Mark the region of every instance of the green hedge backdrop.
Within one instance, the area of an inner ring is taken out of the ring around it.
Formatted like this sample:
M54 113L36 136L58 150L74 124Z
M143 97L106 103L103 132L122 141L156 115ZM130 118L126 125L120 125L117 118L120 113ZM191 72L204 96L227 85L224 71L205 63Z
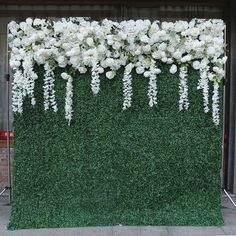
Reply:
M52 111L44 112L43 101L43 79L38 79L36 83L36 94L37 104L35 108L31 107L29 100L25 101L23 116L16 115L14 123L15 132L14 155L13 205L9 227L12 229L25 228L55 227L90 226L113 225L119 224L128 225L223 225L220 204L221 128L214 125L210 115L203 112L202 92L196 89L199 76L195 71L190 70L188 82L190 106L188 111L179 112L178 107L179 94L178 83L178 75L170 75L168 66L161 65L162 72L158 78L158 108L149 108L147 94L148 80L142 76L133 74L133 100L132 107L128 110L122 112L122 83L123 71L121 70L114 80L109 80L104 77L101 78L101 91L97 97L92 94L90 86L90 73L83 75L77 75L73 82L74 86L74 94L73 101L74 115L70 127L64 117L64 106L66 87L66 81L60 78L60 70L56 70L56 96L59 106L59 110L56 114ZM39 73L43 78L43 70L38 68Z

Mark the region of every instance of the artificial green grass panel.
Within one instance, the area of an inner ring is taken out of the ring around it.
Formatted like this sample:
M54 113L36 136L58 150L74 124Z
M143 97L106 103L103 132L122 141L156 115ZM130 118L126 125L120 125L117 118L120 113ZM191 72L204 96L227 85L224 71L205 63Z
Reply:
M73 104L74 114L70 127L64 117L65 81L60 78L60 70L56 74L56 96L59 106L59 110L56 114L52 111L44 112L43 99L42 80L38 79L36 86L36 94L37 104L35 108L30 107L29 101L25 102L23 116L17 115L14 122L15 134L14 159L13 202L9 229L53 227L97 226L122 224L123 225L223 225L220 204L220 186L221 128L214 125L211 118L211 114L204 114L202 100L202 93L196 89L198 76L196 72L190 71L188 83L189 89L190 110L181 112L178 111L179 92L177 75L171 75L168 71L168 66L162 66L162 72L158 78L158 106L154 108L149 108L147 95L148 79L138 75L134 74L133 85L133 100L132 107L128 110L122 112L122 81L123 71L121 70L115 79L111 80L101 77L101 91L96 97L92 94L90 86L90 74L79 75L73 80L74 88Z

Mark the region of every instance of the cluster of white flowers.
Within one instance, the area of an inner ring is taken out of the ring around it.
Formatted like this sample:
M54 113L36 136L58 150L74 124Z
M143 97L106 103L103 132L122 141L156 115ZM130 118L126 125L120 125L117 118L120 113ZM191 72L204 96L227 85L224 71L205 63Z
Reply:
M187 75L188 70L187 66L182 66L180 67L179 78L179 93L180 97L179 102L179 108L180 112L181 110L185 109L187 110L189 106L188 95L187 77Z
M28 18L25 22L17 23L13 21L9 23L9 46L11 50L10 65L15 72L13 84L13 111L22 112L23 97L28 96L32 98L32 104L36 103L33 92L35 79L38 77L34 71L34 64L43 65L45 69L44 90L44 99L45 111L51 106L57 112L54 87L54 69L58 67L62 68L69 67L83 75L90 67L92 72L91 85L92 92L96 95L100 89L100 74L104 72L108 79L113 79L119 69L131 63L136 72L143 75L149 79L148 93L150 106L157 104L157 86L156 81L157 73L157 63L165 63L170 65L170 73L175 74L184 65L188 65L200 71L199 87L203 92L204 111L208 112L209 83L219 83L224 76L224 65L226 61L224 54L225 49L224 34L225 25L223 21L214 19L210 20L194 19L190 21L163 22L144 20L132 20L117 22L105 19L100 22L96 21L90 21L84 18L71 18L54 21L43 19L34 19ZM187 109L188 105L187 97L182 103L183 93L187 94L187 75L180 79L183 90L180 95L180 109ZM124 93L124 100L123 109L131 106L132 87ZM131 85L131 75L126 68L123 81L126 87Z
M73 95L73 80L71 76L65 72L64 71L61 75L62 78L66 80L67 80L66 90L65 105L65 117L68 121L69 126L72 119L73 107L72 109L73 99L72 101Z

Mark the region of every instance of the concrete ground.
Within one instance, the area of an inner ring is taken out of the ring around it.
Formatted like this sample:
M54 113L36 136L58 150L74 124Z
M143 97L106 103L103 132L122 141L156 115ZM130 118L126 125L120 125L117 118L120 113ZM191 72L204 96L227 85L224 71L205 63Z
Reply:
M225 226L221 227L192 227L188 226L184 227L168 226L169 227L161 226L124 226L102 227L90 227L68 228L46 229L35 229L23 230L9 231L6 229L9 219L10 211L10 207L6 206L6 202L7 198L6 197L0 197L0 236L206 236L221 235L236 236L236 208L230 203L229 199L224 196L222 198L222 210L225 222ZM233 200L236 201L236 196Z

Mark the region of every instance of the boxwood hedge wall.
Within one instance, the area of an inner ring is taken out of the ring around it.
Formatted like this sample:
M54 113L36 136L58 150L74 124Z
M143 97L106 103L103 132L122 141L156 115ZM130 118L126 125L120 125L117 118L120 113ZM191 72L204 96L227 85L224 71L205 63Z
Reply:
M178 108L179 92L177 75L171 75L168 71L168 66L161 66L162 72L159 76L158 83L158 106L154 108L149 108L147 95L148 79L133 73L133 104L129 110L122 111L122 81L123 71L121 70L115 79L111 80L101 77L101 91L97 97L92 94L90 86L90 74L82 75L77 75L73 82L74 86L74 94L73 101L74 115L70 127L64 117L64 108L66 81L60 78L60 70L56 71L56 96L59 106L59 110L56 114L52 111L45 112L43 105L43 79L38 79L36 83L36 95L37 103L36 107L32 108L29 101L25 101L23 115L15 115L15 123L13 202L10 224L11 229L26 228L55 227L94 226L121 224L126 225L219 225L223 223L220 207L221 128L214 125L210 115L203 112L202 93L196 89L198 77L197 72L191 71L188 78L190 107L188 111L179 112ZM43 70L38 67L38 72L43 78Z

